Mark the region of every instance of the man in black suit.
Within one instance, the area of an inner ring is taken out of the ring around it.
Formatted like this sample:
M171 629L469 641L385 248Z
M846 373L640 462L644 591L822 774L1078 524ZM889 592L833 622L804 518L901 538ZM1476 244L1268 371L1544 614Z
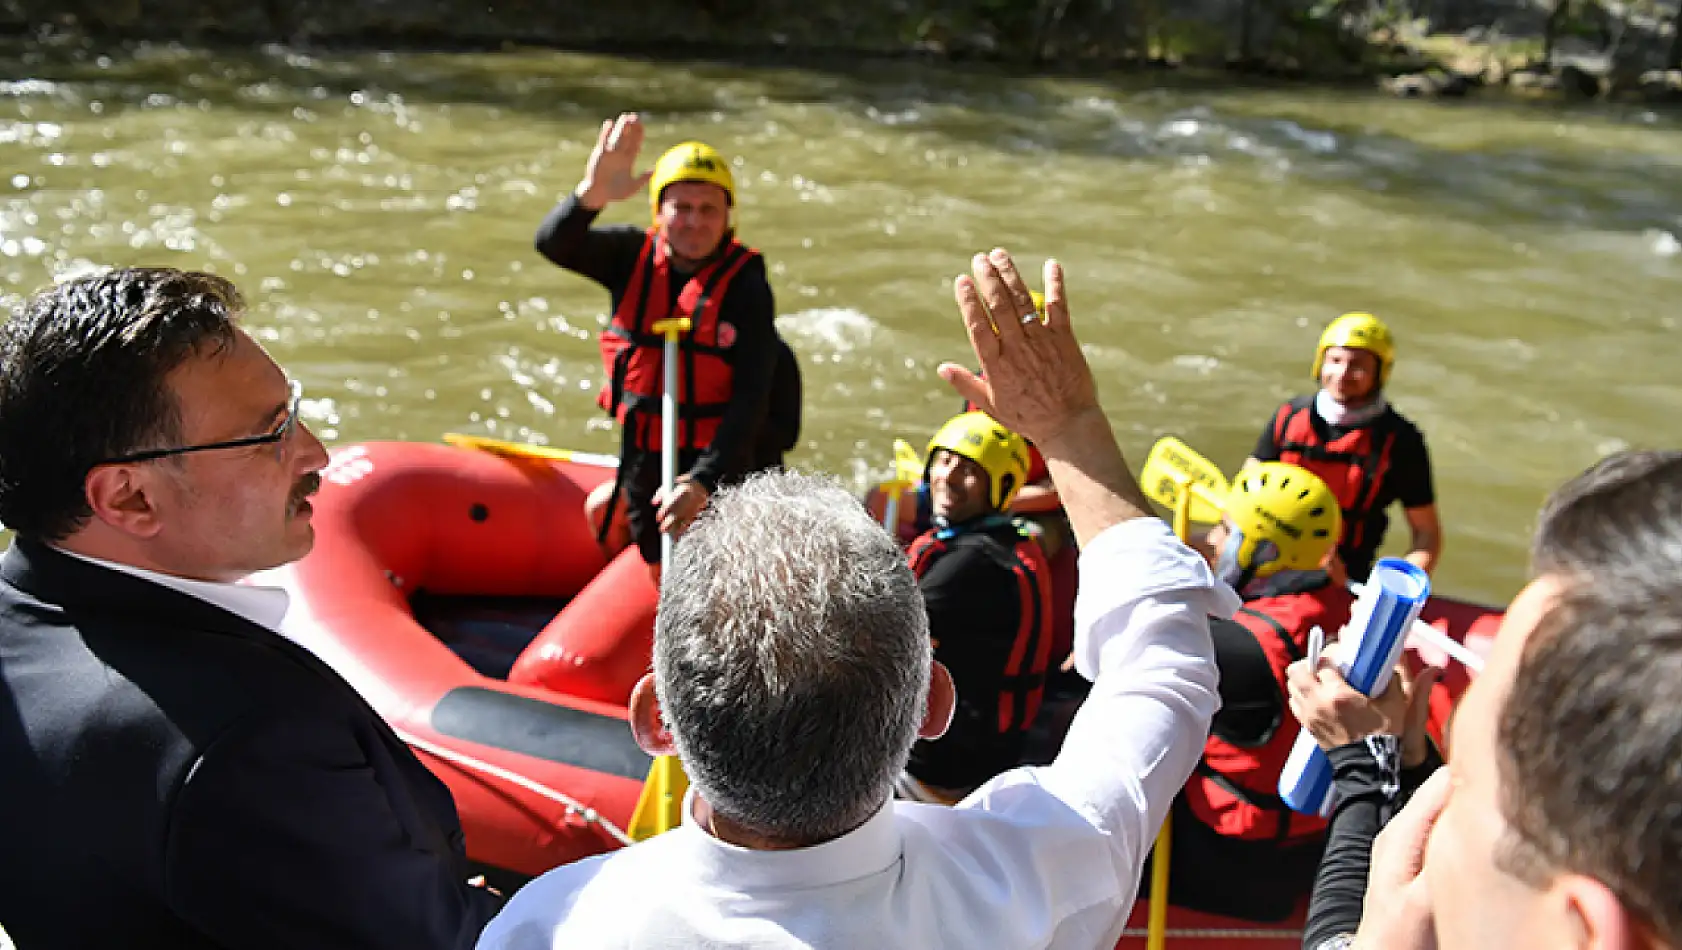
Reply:
M0 330L0 518L17 536L0 561L0 920L25 950L64 948L470 948L498 904L494 895L469 883L460 825L450 795L348 684L315 656L276 633L287 606L285 592L235 583L238 578L303 557L313 543L310 502L327 452L297 416L301 390L235 322L243 306L234 287L219 277L160 268L119 270L62 284L37 295Z

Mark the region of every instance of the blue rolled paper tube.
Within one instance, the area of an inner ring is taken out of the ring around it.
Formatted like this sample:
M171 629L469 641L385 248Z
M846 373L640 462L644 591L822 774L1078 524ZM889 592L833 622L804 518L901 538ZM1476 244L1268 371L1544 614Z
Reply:
M1422 569L1401 558L1381 558L1353 609L1351 619L1341 638L1346 645L1342 672L1352 688L1370 697L1383 692L1406 643L1407 636L1430 594L1430 578ZM1304 814L1324 815L1329 811L1333 786L1330 762L1311 734L1304 729L1299 734L1280 778L1280 798L1294 810ZM1350 647L1354 647L1352 659L1346 655Z

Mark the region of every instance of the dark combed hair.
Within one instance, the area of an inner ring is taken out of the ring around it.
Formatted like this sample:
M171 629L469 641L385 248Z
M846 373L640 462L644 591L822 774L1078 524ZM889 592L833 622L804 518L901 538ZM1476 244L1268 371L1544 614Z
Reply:
M69 281L37 293L0 329L0 522L26 536L56 542L78 530L91 515L83 486L89 471L104 459L178 442L181 419L166 377L192 355L220 353L232 344L242 300L232 283L213 275L162 268L126 268Z
M1611 572L1632 579L1645 576L1662 585L1676 578L1675 569L1682 564L1682 451L1632 451L1610 455L1557 489L1542 507L1530 554L1535 575L1590 576Z
M1605 884L1641 921L1674 946L1682 938L1682 790L1682 552L1682 451L1643 451L1611 455L1556 490L1543 507L1532 551L1533 570L1563 580L1562 594L1529 639L1498 724L1504 813L1512 830L1501 854L1503 867L1535 883L1560 870L1587 875Z
M1673 947L1682 942L1682 757L1682 593L1643 587L1633 600L1616 584L1574 586L1553 608L1529 641L1499 723L1504 814L1511 829L1502 866L1537 884L1559 869L1582 874L1604 883L1635 916Z

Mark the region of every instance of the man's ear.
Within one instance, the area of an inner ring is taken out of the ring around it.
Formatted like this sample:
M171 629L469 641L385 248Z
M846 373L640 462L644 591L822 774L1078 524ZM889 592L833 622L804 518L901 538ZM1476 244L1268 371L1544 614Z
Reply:
M95 467L84 479L84 495L96 519L126 534L139 538L152 538L163 528L155 502L155 489L148 477L136 465L116 464Z
M939 739L949 727L955 712L955 686L949 670L940 661L933 661L924 718L919 730L919 737L925 739Z
M1661 946L1621 903L1611 890L1598 880L1580 874L1566 873L1556 878L1549 886L1549 900L1562 906L1567 919L1570 936L1568 942L1584 950L1657 950Z
M664 722L656 693L653 674L648 672L642 676L633 689L629 704L629 720L635 740L640 747L651 756L676 755L676 746L670 731Z

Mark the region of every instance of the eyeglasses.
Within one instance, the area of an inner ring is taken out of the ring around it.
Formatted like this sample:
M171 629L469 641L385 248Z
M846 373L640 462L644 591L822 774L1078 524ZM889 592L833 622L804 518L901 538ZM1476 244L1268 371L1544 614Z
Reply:
M289 380L290 396L286 414L276 428L266 434L203 444L142 451L101 460L98 465L137 463L191 453L272 444L276 445L277 458L283 456L285 443L296 427L302 394L302 384L296 380Z

